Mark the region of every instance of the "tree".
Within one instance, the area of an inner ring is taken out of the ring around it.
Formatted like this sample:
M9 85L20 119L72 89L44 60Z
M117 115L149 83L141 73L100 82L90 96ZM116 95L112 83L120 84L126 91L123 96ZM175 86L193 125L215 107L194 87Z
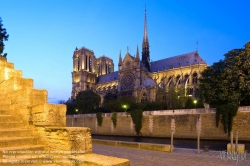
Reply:
M4 48L5 44L4 46L4 41L7 41L9 36L7 33L5 28L3 28L3 26L2 21L0 16L0 55L5 57L7 56L7 53L6 53L3 55L2 55Z
M78 109L79 113L96 113L98 110L101 99L101 97L97 94L95 93L91 90L85 90L87 91L82 91L77 94L76 99L76 106Z
M104 96L104 102L115 101L117 98L118 97L117 94L116 94L109 92Z
M78 112L76 112L76 103L74 102L66 102L65 105L66 103L66 107L67 111L66 109L66 115L69 115L78 114Z
M202 72L202 78L198 81L200 81L200 92L201 98L204 98L205 102L215 107L225 104L231 103L237 105L241 105L241 103L245 105L250 105L250 42L247 42L244 48L240 49L234 49L230 51L224 55L225 59L218 62L209 67Z

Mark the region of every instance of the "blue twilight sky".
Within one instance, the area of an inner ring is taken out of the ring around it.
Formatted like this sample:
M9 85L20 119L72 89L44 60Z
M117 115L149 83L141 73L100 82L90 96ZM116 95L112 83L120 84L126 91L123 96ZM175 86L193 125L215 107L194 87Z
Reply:
M117 69L118 60L120 49L124 58L127 49L127 45L130 49L130 53L134 55L138 44L140 52L143 38L144 14L145 4L147 9L147 21L150 46L150 56L153 61L169 57L194 51L196 50L196 42L198 41L199 54L210 65L222 59L224 54L230 50L236 48L242 48L245 43L250 40L250 0L244 0L167 0L163 1L157 0L77 0L0 0L0 16L9 35L9 41L5 42L5 48L4 52L8 52L8 61L15 63L15 69L22 69L24 78L33 78L35 88L48 90L49 98L49 102L55 103L61 100L67 100L71 94L72 85L71 74L73 66L72 56L75 48L86 47L94 51L96 57L103 55L110 56L114 61L116 71Z

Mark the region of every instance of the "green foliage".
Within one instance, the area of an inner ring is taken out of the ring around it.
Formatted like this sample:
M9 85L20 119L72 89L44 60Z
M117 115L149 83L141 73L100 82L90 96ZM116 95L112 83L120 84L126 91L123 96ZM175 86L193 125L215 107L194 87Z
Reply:
M113 111L111 119L114 126L116 129L117 121L117 114L118 113L114 112Z
M106 109L110 110L112 112L121 112L133 110L137 108L138 104L136 103L136 99L134 97L130 96L122 96L118 98L116 99L118 100L112 100L107 102L107 101L103 103L103 107ZM126 105L126 108L123 108L124 105Z
M114 101L118 98L117 94L116 94L109 92L104 96L104 102L107 102Z
M97 120L98 124L98 126L102 126L103 117L102 116L102 112L97 112L96 115Z
M196 105L194 103L194 99L190 97L189 96L185 104L185 108L188 109L196 108Z
M4 48L5 44L4 46L4 41L8 41L8 39L9 35L7 33L5 28L3 28L3 26L1 16L0 19L0 55L2 55ZM6 52L3 56L7 57L5 56L7 56Z
M131 116L132 120L134 124L134 128L138 136L140 133L140 131L142 127L142 125L143 111L141 110L133 110L135 111L130 111L129 113Z
M218 128L219 123L220 119L224 127L224 132L229 134L227 135L229 135L232 129L232 127L233 117L236 116L238 108L238 106L231 104L224 104L226 105L222 105L218 107L217 106L216 113L216 124Z
M185 108L185 104L188 98L185 95L185 89L181 87L176 88L175 86L170 86L167 91L162 90L164 89L159 89L157 92L156 99L157 103L159 103L161 107L161 109L178 109ZM163 95L165 99L163 101Z
M67 112L66 110L66 115L69 115L78 114L78 112L76 112L76 104L74 103L64 103L66 104Z
M161 108L161 104L160 106L161 103L160 102L152 101L153 102L149 102L140 104L141 107L143 111L160 110ZM139 107L139 104L138 105Z
M239 49L235 49L230 51L224 55L225 58L209 67L202 72L202 77L200 80L200 96L205 99L203 100L207 103L215 107L225 104L230 103L237 105L250 105L250 76L249 78L250 72L250 42L247 42L244 48Z
M76 105L79 110L79 113L85 113L83 114L90 113L96 113L98 110L101 99L99 95L95 93L91 90L87 90L85 91L79 92L76 97Z

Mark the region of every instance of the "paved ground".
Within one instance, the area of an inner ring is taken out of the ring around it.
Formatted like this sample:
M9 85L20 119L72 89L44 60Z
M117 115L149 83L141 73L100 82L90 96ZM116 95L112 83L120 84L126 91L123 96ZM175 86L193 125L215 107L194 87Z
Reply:
M249 152L246 156L246 160L240 161L236 164L237 160L224 160L220 158L220 151L213 151L205 152L201 151L200 155L196 155L197 151L192 149L183 149L179 148L174 150L174 153L170 153L155 151L146 150L131 148L112 146L103 145L97 144L93 144L93 153L101 154L106 155L129 159L131 166L232 166L250 166L250 156Z

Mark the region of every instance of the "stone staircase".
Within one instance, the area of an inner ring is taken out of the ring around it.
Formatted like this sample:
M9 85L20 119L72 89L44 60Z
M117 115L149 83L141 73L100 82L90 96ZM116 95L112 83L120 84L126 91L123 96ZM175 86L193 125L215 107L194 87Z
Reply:
M7 62L6 58L0 56L0 166L32 165L47 166L125 166L129 166L130 164L129 160L95 154L92 153L92 142L90 130L89 128L81 127L66 127L66 105L47 104L47 91L34 89L32 79L22 78L22 70L14 70L14 64Z

